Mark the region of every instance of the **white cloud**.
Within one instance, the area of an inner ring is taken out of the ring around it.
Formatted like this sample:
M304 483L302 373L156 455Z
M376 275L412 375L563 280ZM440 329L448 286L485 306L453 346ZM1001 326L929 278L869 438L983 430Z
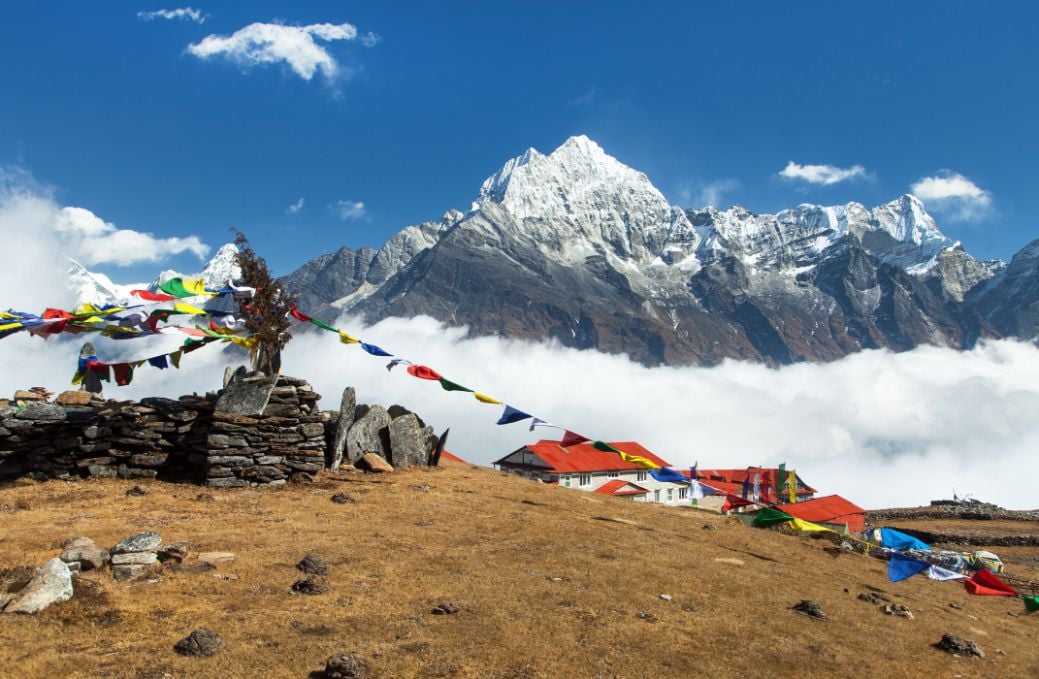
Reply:
M302 26L294 26L272 23L253 23L228 36L211 34L199 42L188 46L187 52L202 59L221 57L228 59L245 68L263 64L285 63L300 77L309 81L317 71L330 80L339 73L339 64L327 50L316 43L315 39L324 41L353 40L358 36L356 26L346 23L336 25L327 23Z
M290 214L297 214L303 209L304 205L304 198L300 197L295 203L289 205L285 210Z
M104 221L89 210L78 207L64 207L57 210L52 226L69 255L87 265L110 264L125 266L141 263L159 262L173 255L190 252L202 260L211 249L196 236L160 238L148 233L118 228L112 224Z
M189 20L199 24L205 23L206 15L200 10L187 7L188 8L166 9L162 9L154 11L139 11L137 14L138 18L144 21L151 21L155 19L174 20Z
M865 178L867 173L862 165L855 165L849 168L841 168L830 165L802 165L790 160L787 165L778 175L784 179L804 181L813 184L830 185L858 178Z
M343 200L339 200L332 206L341 221L346 221L363 218L366 214L366 208L364 203L360 201Z
M936 176L924 177L911 186L911 192L931 209L939 213L943 213L951 219L959 221L968 221L984 218L994 209L991 193L982 189L965 176L950 170L943 170Z
M546 420L602 440L637 440L678 467L699 462L702 468L787 463L823 494L839 493L866 507L917 505L958 492L1013 508L1032 508L1037 500L1028 480L1039 476L1039 420L1039 348L1011 341L990 342L966 352L928 346L900 354L869 350L829 364L801 364L777 369L733 361L713 368L646 368L623 357L562 348L557 345L487 337L468 339L464 328L446 328L430 318L390 319L371 327L346 316L334 324L403 357L428 365L460 384L476 388ZM324 408L335 408L344 386L355 386L359 402L409 406L439 432L451 427L448 449L477 464L487 464L525 443L553 434L550 428L530 433L524 423L495 426L501 406L484 405L463 392L448 392L399 370L387 373L385 363L354 346L343 346L329 332L298 335L284 352L284 372L309 379L323 398ZM69 358L80 337L61 344L19 334L0 341L5 370L0 371L0 395L35 384L61 391L72 373ZM106 387L107 395L122 398L204 392L220 388L223 367L243 361L214 347L186 356L181 371L141 368L129 388ZM103 360L126 360L176 348L144 340L118 343L100 340L96 345ZM15 297L32 288L19 279ZM546 384L567 384L567 389L547 388ZM3 280L2 290L12 290L11 281Z
M370 31L363 35L360 39L362 45L367 48L371 48L381 43L384 39L378 34Z

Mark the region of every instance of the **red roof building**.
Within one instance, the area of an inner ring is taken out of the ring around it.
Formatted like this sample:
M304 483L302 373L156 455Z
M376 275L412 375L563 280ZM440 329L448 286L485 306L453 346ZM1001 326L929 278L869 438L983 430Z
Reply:
M800 519L816 523L846 524L850 532L862 532L865 528L865 514L866 510L838 495L831 495L798 502L794 504L779 505L774 508Z
M633 500L674 505L690 503L688 483L661 481L654 480L646 467L623 460L617 453L595 449L591 443L584 443L563 448L556 440L541 440L512 452L493 463L499 469L567 488L573 488ZM636 442L610 442L609 445L630 455L643 457L661 467L671 466L666 461Z
M447 460L452 462L463 463L467 464L466 461L455 455L445 450L443 450L441 454L441 461Z

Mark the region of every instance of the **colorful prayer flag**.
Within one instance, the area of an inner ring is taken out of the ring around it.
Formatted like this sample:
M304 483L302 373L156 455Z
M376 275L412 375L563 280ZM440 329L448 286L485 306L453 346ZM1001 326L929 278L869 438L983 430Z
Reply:
M586 437L568 430L566 430L559 445L564 448L570 447L591 440Z
M133 367L127 363L120 363L111 365L114 377L117 385L122 386L128 385L132 382L133 376Z
M147 359L148 364L159 369L168 369L167 355L161 355Z
M976 595L1011 596L1018 596L1019 594L1015 589L1010 586L986 569L974 573L971 577L964 580L965 589L968 593Z
M407 369L408 374L418 378L427 380L438 381L441 379L441 375L434 370L426 366L418 365L410 365Z
M361 343L361 340L349 334L344 331L340 330L339 333L341 343L350 344Z
M379 347L378 346L362 342L361 343L361 348L371 355L389 357L393 355L387 352Z
M901 555L897 553L892 553L888 563L888 577L891 582L897 582L906 579L926 570L930 567L929 563Z
M690 482L685 476L676 470L668 467L663 467L659 469L651 469L649 473L656 480L660 482L685 483Z
M442 388L447 391L452 391L473 392L473 390L441 377L439 381Z
M290 314L296 319L302 322L311 322L313 319L309 316L299 311L295 305L292 305L290 309Z
M501 416L496 424L501 425L514 423L531 417L531 415L515 408L509 405L506 405Z
M634 464L651 469L661 469L660 465L657 464L645 457L636 455L631 455L622 451L617 451L622 460Z
M489 404L502 404L502 402L492 397L486 395L479 392L474 392L474 396L478 401Z
M180 361L182 356L182 352L180 349L169 354L170 361L176 369L180 369Z

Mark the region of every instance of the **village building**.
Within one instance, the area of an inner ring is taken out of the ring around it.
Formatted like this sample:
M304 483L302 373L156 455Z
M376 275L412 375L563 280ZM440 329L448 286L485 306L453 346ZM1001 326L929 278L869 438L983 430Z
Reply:
M498 469L565 487L642 502L660 503L667 505L690 505L688 484L656 481L647 468L623 460L615 453L597 450L589 442L563 448L557 440L542 440L535 443L524 446L493 463ZM671 465L636 442L610 442L609 445L626 453L643 457L662 467Z
M810 499L793 504L776 505L775 509L800 519L820 524L829 524L847 527L850 532L859 533L865 531L866 510L838 495L831 495L822 497Z

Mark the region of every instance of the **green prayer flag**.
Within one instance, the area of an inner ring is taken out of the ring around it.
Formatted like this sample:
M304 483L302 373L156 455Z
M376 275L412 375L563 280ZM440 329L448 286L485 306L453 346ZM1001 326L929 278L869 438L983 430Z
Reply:
M756 515L752 523L753 527L766 527L787 522L793 519L792 516L778 510L768 507L763 507Z
M621 451L617 449L602 441L594 441L592 444L595 449L605 452L609 452L620 453Z
M1039 611L1039 595L1022 595L1024 602L1026 611L1033 612Z
M335 328L319 320L311 318L310 323L316 326L329 331L339 333L338 329Z
M777 478L778 486L776 492L777 497L780 492L786 487L786 478L785 463L781 463L778 467L778 480Z
M438 380L441 386L444 390L450 391L454 391L473 392L473 390L453 382L442 377Z
M181 278L176 277L158 285L159 289L168 294L178 298L182 298L194 296L194 293L186 289Z

